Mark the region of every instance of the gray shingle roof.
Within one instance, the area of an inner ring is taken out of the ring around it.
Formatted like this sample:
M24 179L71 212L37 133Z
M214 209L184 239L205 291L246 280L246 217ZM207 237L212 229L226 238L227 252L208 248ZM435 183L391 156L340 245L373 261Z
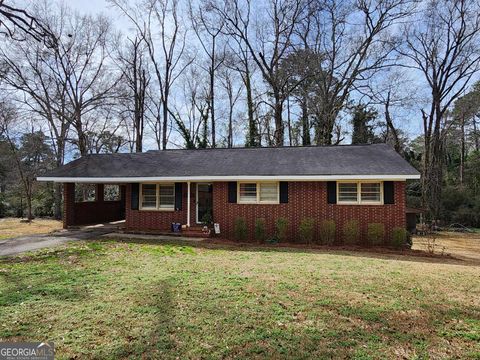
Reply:
M73 161L42 176L40 180L49 180L46 178L109 178L160 177L239 176L298 176L343 175L381 175L418 176L418 172L390 147L385 144L368 145L326 146L267 148L243 148L221 149L152 151L144 153L129 153L89 155Z

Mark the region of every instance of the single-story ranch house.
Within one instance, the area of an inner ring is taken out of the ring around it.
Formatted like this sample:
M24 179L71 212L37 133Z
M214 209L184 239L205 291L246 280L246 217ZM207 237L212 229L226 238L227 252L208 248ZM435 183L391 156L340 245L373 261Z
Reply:
M208 220L219 224L222 237L233 238L235 220L241 218L246 220L249 237L253 237L256 218L263 218L268 232L273 233L277 218L287 219L289 236L296 236L299 222L306 218L312 218L318 224L327 219L335 221L337 236L341 236L342 225L349 220L359 220L362 239L370 223L384 223L386 237L390 237L393 227L406 227L405 184L407 179L418 179L421 175L392 149L384 144L367 145L213 149L149 151L144 153L97 154L85 156L47 173L37 180L64 183L64 227L125 219L125 229L132 231L170 231L172 223L180 223L185 228L194 227Z

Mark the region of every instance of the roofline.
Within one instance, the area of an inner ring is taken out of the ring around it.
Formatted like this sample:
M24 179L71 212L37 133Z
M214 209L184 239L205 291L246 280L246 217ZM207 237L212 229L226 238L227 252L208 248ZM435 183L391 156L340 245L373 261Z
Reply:
M260 181L264 180L287 181L307 181L352 180L373 180L396 181L403 181L413 179L420 179L420 174L410 174L408 175L307 175L303 176L295 175L278 175L232 176L188 176L166 177L37 177L37 181L51 181L61 183L70 183L74 182L83 183L135 183L140 182L173 181L183 182L190 181L194 182L219 181L234 181L253 180Z

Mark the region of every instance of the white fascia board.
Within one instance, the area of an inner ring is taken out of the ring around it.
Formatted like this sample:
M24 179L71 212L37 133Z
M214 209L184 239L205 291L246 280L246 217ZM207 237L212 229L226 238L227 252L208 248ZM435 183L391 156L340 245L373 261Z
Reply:
M247 180L264 181L272 180L275 181L324 181L347 180L371 180L394 181L403 181L413 179L420 179L420 175L308 175L304 176L292 175L281 175L279 176L201 176L161 177L38 177L36 181L51 181L61 183L127 183L150 182L184 182L188 181L195 182L222 181L249 181Z

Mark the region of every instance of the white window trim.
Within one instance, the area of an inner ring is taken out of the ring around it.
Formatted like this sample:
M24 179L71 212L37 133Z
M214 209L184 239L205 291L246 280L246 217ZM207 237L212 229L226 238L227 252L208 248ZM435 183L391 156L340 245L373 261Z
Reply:
M142 183L140 184L139 205L139 210L150 211L157 211L170 212L175 211L175 183ZM173 194L174 200L173 207L169 208L159 208L159 186L162 185L168 185L173 186L173 190L174 190ZM155 185L156 187L156 206L154 207L143 207L143 186L146 185Z
M375 181L376 180L367 180L369 181L361 180L362 181L356 180L357 181L351 180L353 181L337 181L336 192L336 196L337 204L344 205L384 205L384 182L379 180ZM380 183L380 201L361 201L361 183ZM357 186L357 201L340 201L340 188L339 184L343 183L349 183L347 184L355 183Z
M242 182L237 182L237 203L240 204L272 204L270 205L279 204L280 202L280 193L279 182L277 181L240 181ZM274 201L261 201L260 198L260 184L262 184L263 183L275 183L277 188L277 199ZM256 184L256 201L241 201L240 198L240 185L242 184Z

